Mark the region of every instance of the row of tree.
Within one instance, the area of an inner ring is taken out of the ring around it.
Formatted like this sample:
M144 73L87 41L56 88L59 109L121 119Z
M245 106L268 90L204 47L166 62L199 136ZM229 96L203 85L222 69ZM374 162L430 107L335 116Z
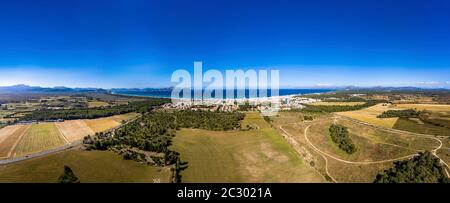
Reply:
M22 120L35 120L39 121L52 120L62 119L66 120L79 119L91 119L110 116L132 112L148 112L156 107L161 105L170 101L171 100L165 99L156 98L152 99L148 99L143 101L134 101L127 104L113 106L90 108L77 108L71 109L51 110L47 109L39 110L33 112L20 119Z
M329 129L330 135L332 139L333 142L337 144L339 148L349 154L352 154L357 151L357 147L353 143L348 134L348 130L345 126L337 124L332 124Z
M183 111L174 111L173 114L177 127L182 128L196 128L210 130L218 131L227 130L231 130L240 128L240 122L244 117L244 113L234 112L225 112L201 111L185 110Z
M381 118L390 118L394 117L405 118L417 118L421 116L422 112L414 110L415 109L408 109L404 110L391 110L385 111L381 114L376 117Z

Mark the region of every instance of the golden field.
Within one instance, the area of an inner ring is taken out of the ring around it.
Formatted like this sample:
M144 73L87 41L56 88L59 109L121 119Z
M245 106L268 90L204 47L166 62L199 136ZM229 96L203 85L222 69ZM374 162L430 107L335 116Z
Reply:
M335 113L339 115L348 117L365 122L371 124L388 128L393 128L398 119L399 118L377 118L377 116L384 112L384 111L398 109L391 106L393 106L394 105L386 104L377 104L377 105L367 108L359 110L353 111L341 112Z

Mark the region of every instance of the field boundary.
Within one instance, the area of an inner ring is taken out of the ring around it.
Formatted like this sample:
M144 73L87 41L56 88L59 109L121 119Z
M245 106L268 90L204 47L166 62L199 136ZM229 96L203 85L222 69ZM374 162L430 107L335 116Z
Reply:
M58 125L54 124L56 128L57 128L59 133L62 138L63 136L64 141L65 139L66 144L70 144L69 140L67 138L62 132Z
M441 163L445 166L444 169L446 169L445 167L449 168L450 170L450 166L443 160L437 155L437 151L442 148L443 144L441 140L432 135L417 133L405 131L394 129L390 129L379 126L375 126L355 119L344 116L333 114L339 118L344 118L357 123L370 126L370 127L374 127L378 129L390 132L408 134L412 136L415 136L422 137L435 140L439 142L439 146L431 151L434 156L439 159ZM329 157L341 162L351 164L356 164L360 165L367 164L375 164L380 163L391 162L405 159L413 157L419 154L417 153L406 156L393 159L385 160L381 161L363 162L356 162L344 160L333 156L326 153L322 151L317 148L311 143L307 137L307 131L310 126L320 123L321 122L317 122L309 125L305 128L304 133L304 137L308 143L309 144L318 152ZM448 173L447 171L448 178L449 177L450 177ZM416 150L419 151L419 152L424 150Z
M0 165L4 165L17 162L26 160L30 159L44 156L58 152L63 151L67 149L73 148L77 146L82 144L82 141L79 141L75 142L58 147L42 151L31 154L25 155L25 156L10 158L0 160Z
M401 157L390 159L375 161L350 161L339 158L322 151L312 144L308 138L307 133L307 132L309 128L310 127L319 123L319 122L315 123L314 123L307 126L304 131L304 137L308 143L309 144L318 152L324 155L341 162L349 164L355 164L359 165L370 164L375 164L391 162L405 159L410 158L416 155L417 155L417 153Z
M17 145L22 139L24 134L28 131L31 126L32 125L28 125L28 127L16 142L13 147L12 146L9 152L7 157L0 157L5 159L0 159L0 165L3 165L17 162L34 158L41 157L47 155L65 150L76 147L77 146L82 144L82 140L80 140L72 142L68 142L65 144L61 146L29 154L23 156L10 158L11 157L10 155ZM131 119L125 123L121 123L120 125L105 131L103 132L111 132L116 130L122 126L139 118L141 116L137 116L136 118ZM60 132L59 128L55 125L55 126L58 130L61 136L66 140L64 135Z
M27 125L27 129L23 131L24 132L20 135L19 139L17 139L13 146L9 149L11 150L9 151L7 156L8 158L11 157L11 154L15 149L20 141L22 141L23 138L26 133L32 125Z

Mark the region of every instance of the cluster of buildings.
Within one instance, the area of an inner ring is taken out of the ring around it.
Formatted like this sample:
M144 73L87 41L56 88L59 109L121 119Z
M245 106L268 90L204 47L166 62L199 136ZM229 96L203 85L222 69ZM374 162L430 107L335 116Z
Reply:
M282 110L300 109L304 107L302 104L312 103L321 101L320 99L316 99L304 97L297 95L285 95L287 96L282 96L259 98L247 98L225 99L202 99L204 100L196 99L184 99L180 99L167 104L163 105L163 108L168 109L175 109L184 110L188 109L193 110L203 110L220 111L231 112L239 110L247 109L256 110L266 110L271 107L268 106L269 103L278 105L279 109Z

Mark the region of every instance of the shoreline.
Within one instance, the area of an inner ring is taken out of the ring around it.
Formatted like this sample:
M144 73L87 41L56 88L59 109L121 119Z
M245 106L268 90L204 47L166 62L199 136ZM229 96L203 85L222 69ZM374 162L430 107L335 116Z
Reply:
M316 92L308 93L303 93L291 94L281 95L271 96L261 97L257 97L229 98L224 98L220 99L216 98L197 98L189 99L177 98L180 100L184 100L205 101L215 101L220 100L224 101L237 100L257 100L266 99L264 100L277 98L279 99L284 98L288 98L296 96L309 95L315 94L319 95L321 94L328 93L336 91L337 90L327 90L325 91ZM170 96L147 95L130 94L124 93L110 92L110 94L120 96L140 97L141 98L157 98L168 99L172 99L172 97ZM307 90L311 90L309 89L304 89Z

